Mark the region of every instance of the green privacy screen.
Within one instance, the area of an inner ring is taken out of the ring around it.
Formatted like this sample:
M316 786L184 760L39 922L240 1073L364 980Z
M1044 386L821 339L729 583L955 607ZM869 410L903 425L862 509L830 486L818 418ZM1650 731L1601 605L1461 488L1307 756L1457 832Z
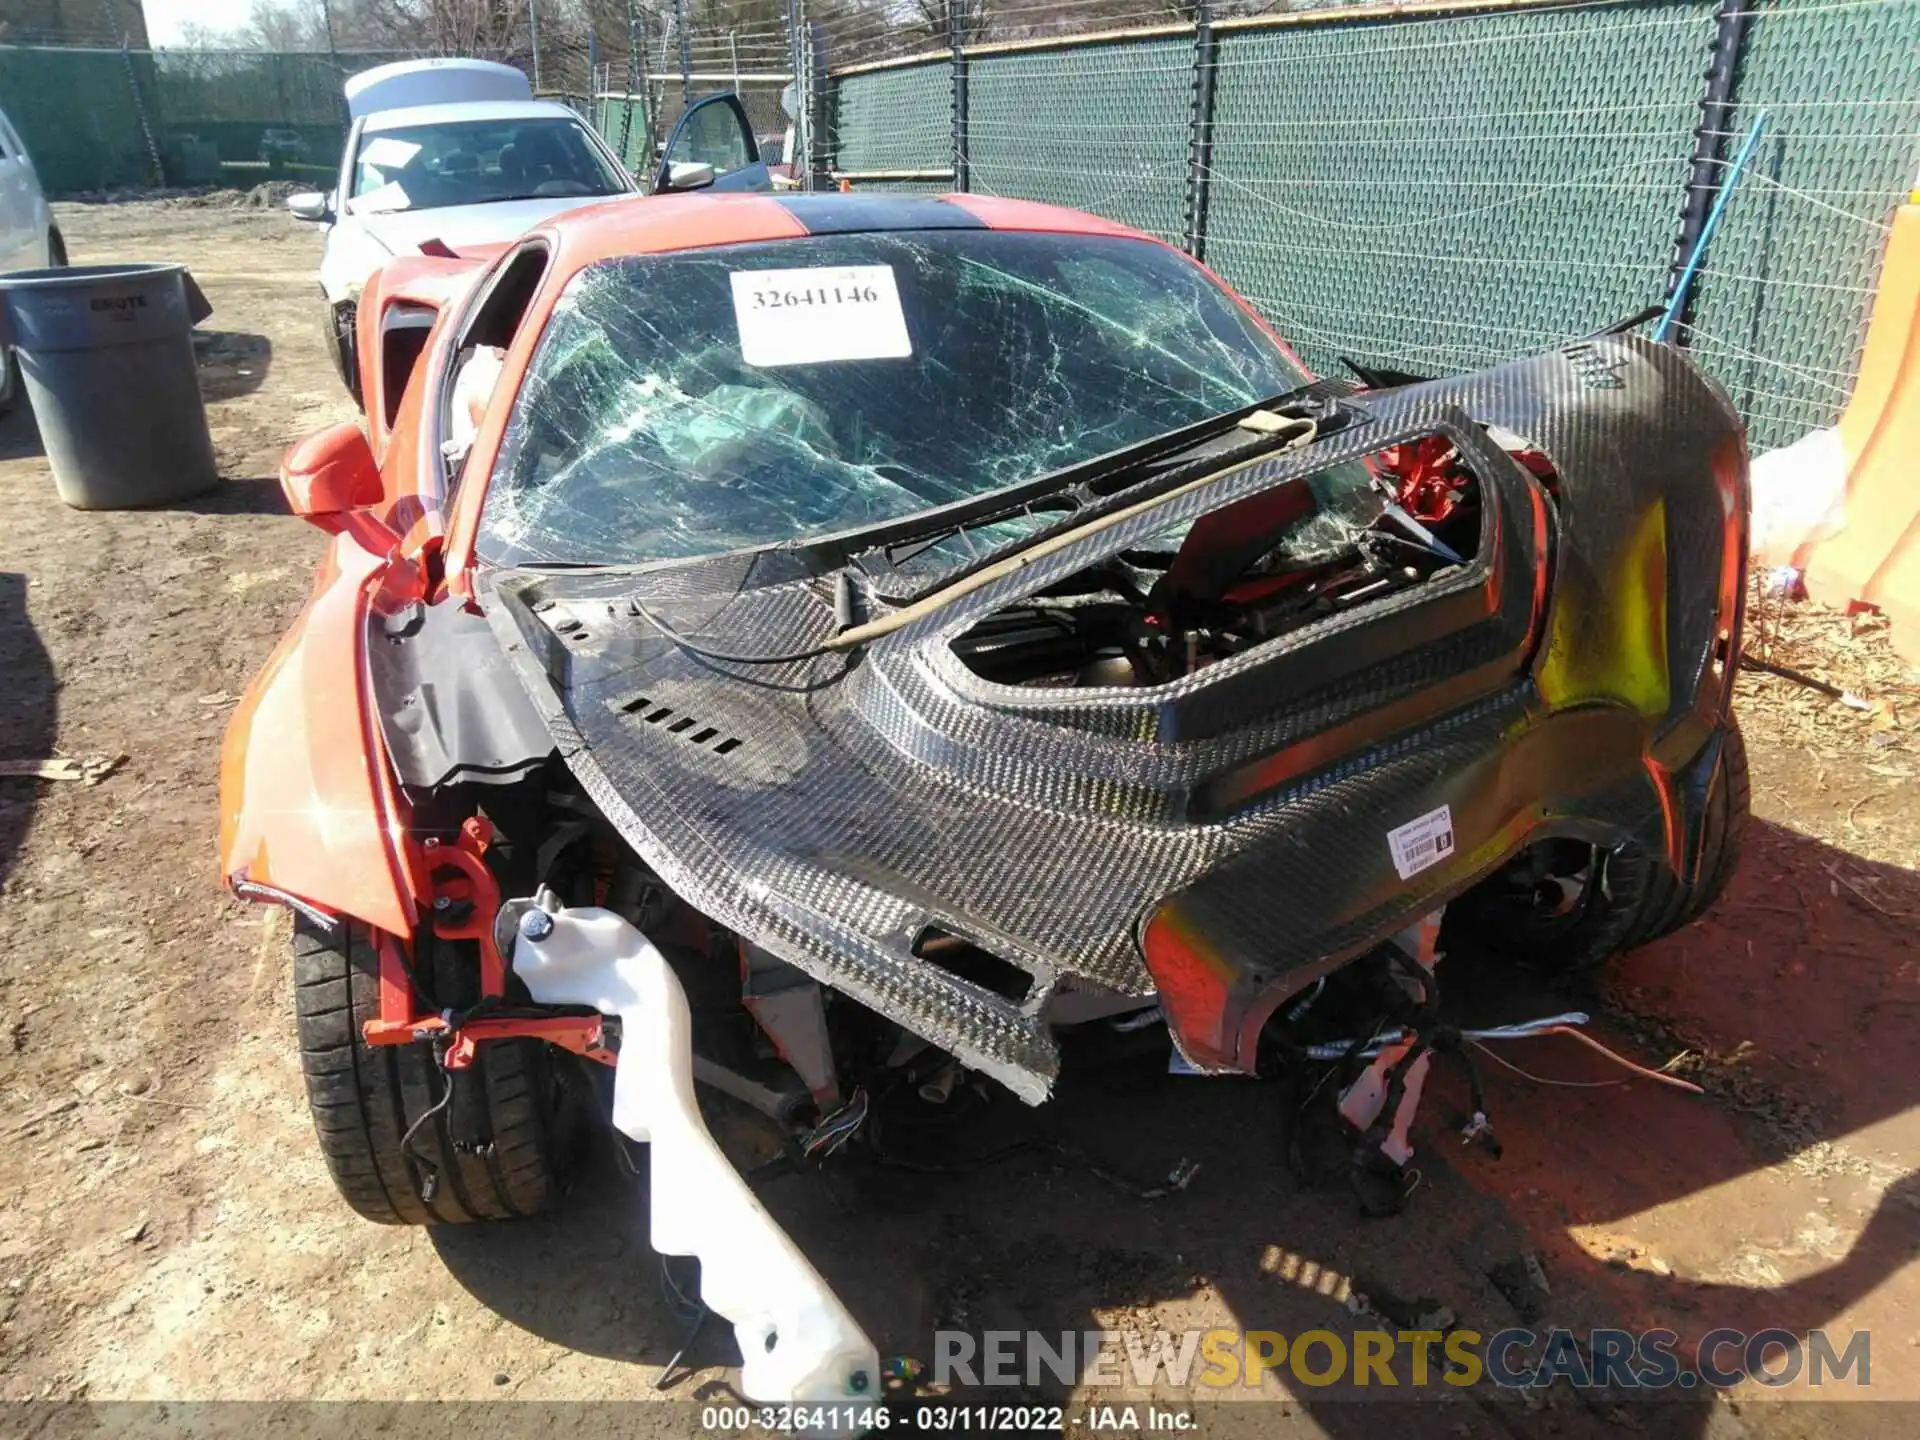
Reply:
M1909 3L1834 4L1829 0L1778 0L1757 8L1737 83L1738 106L1728 126L1730 148L1764 109L1770 126L1730 201L1693 310L1695 352L1724 384L1748 419L1756 449L1781 444L1836 417L1851 389L1892 212L1915 184L1920 151L1920 5Z
M1421 373L1457 372L1556 345L1660 300L1673 262L1715 29L1713 0L1624 0L1572 6L1219 26L1204 256L1324 373L1345 356ZM1698 287L1692 338L1702 362L1728 386L1762 449L1834 420L1849 394L1891 215L1920 174L1920 0L1771 0L1753 7L1725 154L1763 108L1772 130L1733 198ZM1106 214L1178 243L1184 232L1197 47L1191 32L969 55L970 170L975 191L1051 201ZM936 63L839 79L835 163L844 169L935 168L949 165L946 65Z
M647 132L646 101L640 94L626 92L607 92L596 96L593 107L592 124L631 172L649 172L652 147Z
M1673 257L1714 28L1711 0L1620 0L1468 13L1219 26L1204 255L1324 372L1343 355L1418 372L1458 371L1544 348L1622 317L1660 298ZM1850 391L1891 214L1920 172L1920 0L1769 0L1753 7L1726 151L1763 108L1772 126L1730 205L1699 285L1692 342L1749 418L1757 447L1774 445L1834 419ZM170 183L254 184L271 173L323 184L340 151L340 79L394 55L0 48L0 96L52 194L152 183L156 157ZM1094 210L1179 244L1185 234L1198 48L1190 31L970 53L968 125L972 189ZM952 162L952 67L936 61L833 77L827 101L827 157L843 173L947 171ZM600 128L645 169L644 107L610 96L599 105ZM747 86L747 104L763 136L784 130L778 85ZM679 78L651 82L656 122L663 133L683 109ZM855 181L901 193L944 190L943 180Z
M952 161L951 67L946 61L848 75L834 86L831 112L833 169L854 172L947 170ZM944 191L946 184L924 186Z
M1037 199L1103 214L1178 244L1183 234L1193 76L1193 41L1184 36L980 56L968 62L968 126L971 188L979 193Z
M47 192L55 194L153 184L156 159L168 184L253 184L274 175L321 182L338 167L345 119L342 91L344 76L400 57L390 53L314 54L259 51L134 51L0 46L0 101L18 128Z
M151 183L151 164L130 85L127 58L119 51L0 47L0 101L20 134L46 192L60 194Z
M1421 374L1456 373L1548 347L1626 316L1661 298L1671 260L1713 34L1711 4L1683 2L1224 32L1220 38L1206 259L1293 342L1316 372L1330 373L1343 355Z

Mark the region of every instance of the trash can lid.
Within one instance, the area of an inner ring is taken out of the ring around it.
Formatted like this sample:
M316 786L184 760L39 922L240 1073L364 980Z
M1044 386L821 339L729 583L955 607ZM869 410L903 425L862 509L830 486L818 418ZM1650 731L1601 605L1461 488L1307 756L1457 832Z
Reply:
M0 272L0 341L27 350L87 349L146 340L163 333L181 333L212 314L212 307L183 262L126 262Z
M160 276L174 272L186 272L185 262L123 262L110 264L40 268L0 272L0 288L44 288L92 282L121 281Z

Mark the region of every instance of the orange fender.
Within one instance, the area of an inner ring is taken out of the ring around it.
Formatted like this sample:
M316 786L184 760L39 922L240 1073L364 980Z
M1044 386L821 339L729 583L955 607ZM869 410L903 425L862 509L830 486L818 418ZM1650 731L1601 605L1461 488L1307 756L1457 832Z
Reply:
M323 911L352 916L393 935L411 935L417 916L404 841L410 816L384 762L384 744L372 706L365 654L369 593L384 564L344 535L332 539L303 612L251 683L233 716L223 741L220 794L220 864L223 883L244 880L282 890Z

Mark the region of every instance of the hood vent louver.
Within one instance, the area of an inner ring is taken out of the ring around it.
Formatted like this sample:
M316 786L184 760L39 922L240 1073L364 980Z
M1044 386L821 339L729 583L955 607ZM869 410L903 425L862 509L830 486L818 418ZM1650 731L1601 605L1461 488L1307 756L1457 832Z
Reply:
M621 703L618 708L645 724L658 727L695 745L710 749L717 755L729 755L743 744L739 738L723 734L718 728L704 724L695 717L677 713L672 706L658 705L648 695L636 695Z

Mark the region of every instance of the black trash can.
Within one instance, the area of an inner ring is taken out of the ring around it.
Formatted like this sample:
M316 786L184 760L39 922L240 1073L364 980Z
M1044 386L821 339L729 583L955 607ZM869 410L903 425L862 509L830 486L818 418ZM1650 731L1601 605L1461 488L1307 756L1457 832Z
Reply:
M0 275L4 339L14 350L61 500L79 509L124 509L165 504L212 488L218 478L191 336L192 327L212 309L182 263L133 263L19 271Z

